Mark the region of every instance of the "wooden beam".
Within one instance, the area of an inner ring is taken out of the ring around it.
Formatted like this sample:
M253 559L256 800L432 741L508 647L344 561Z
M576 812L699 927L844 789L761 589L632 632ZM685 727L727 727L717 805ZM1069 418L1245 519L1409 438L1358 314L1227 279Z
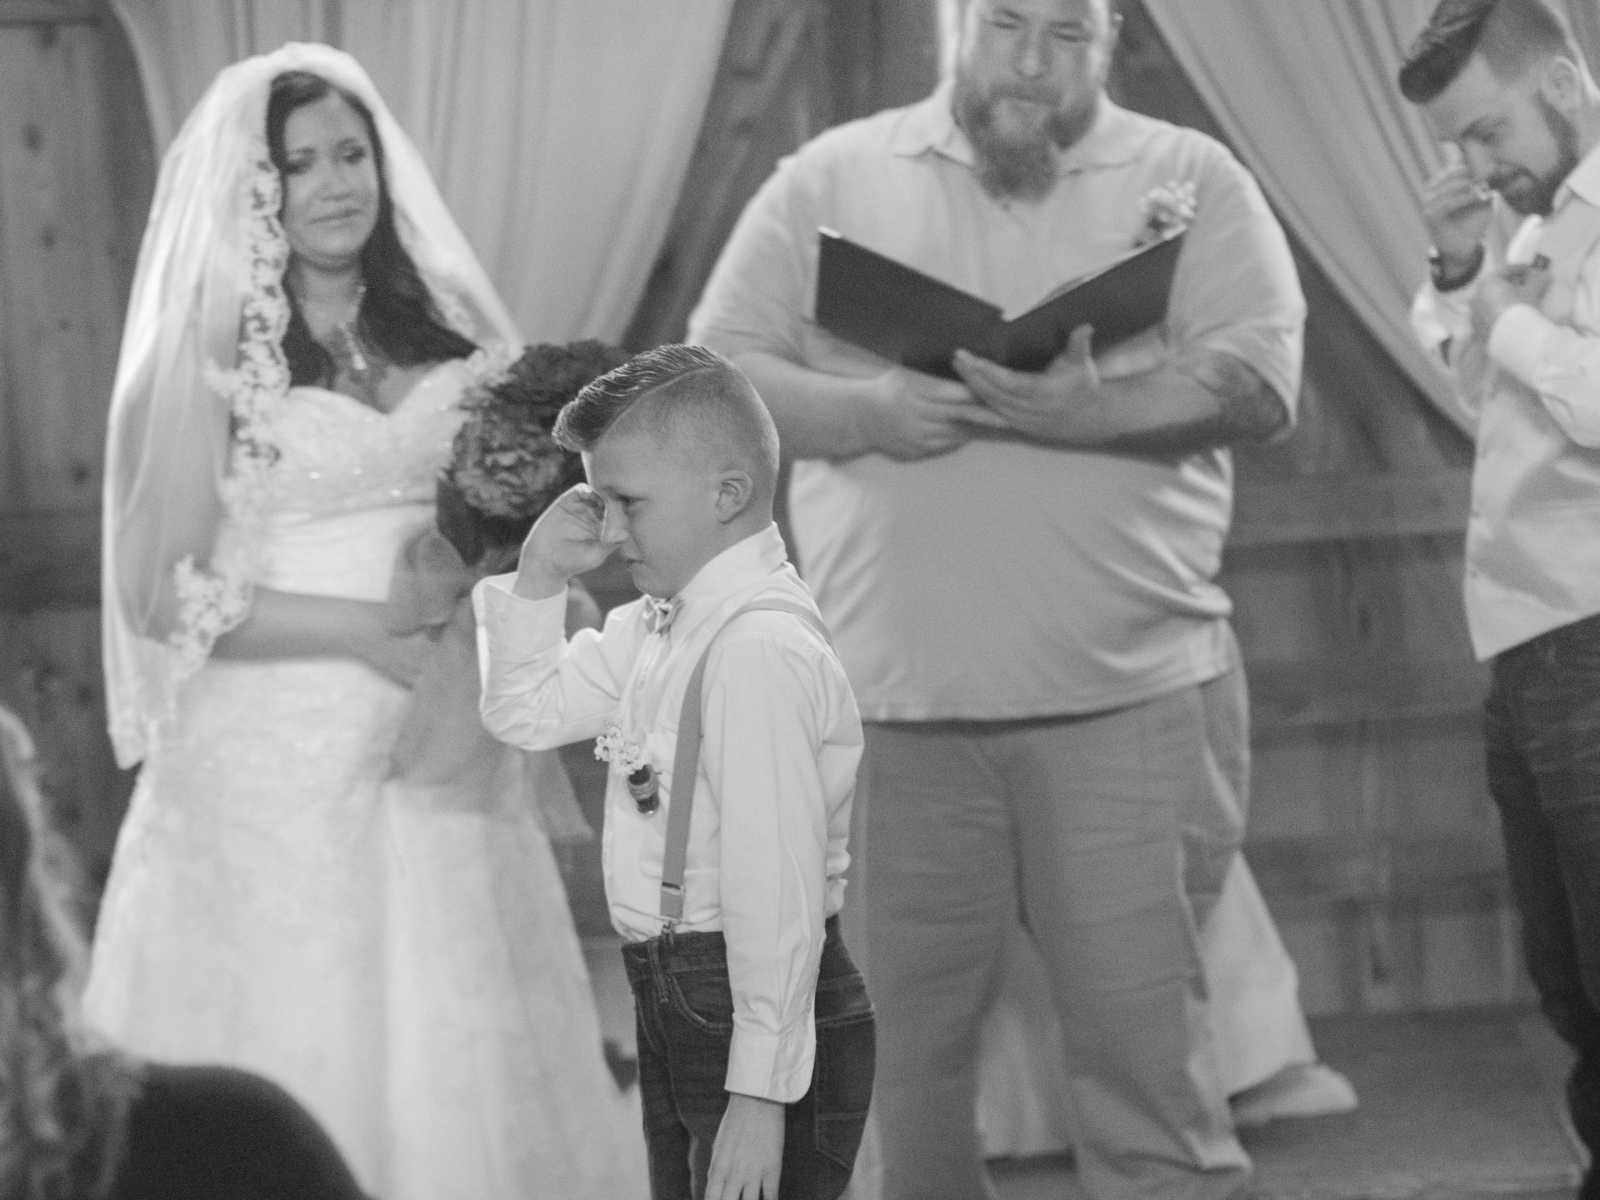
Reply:
M1257 880L1273 907L1324 908L1331 906L1496 907L1509 901L1509 887L1501 845L1493 836L1475 837L1435 831L1400 832L1374 831L1249 839L1244 853Z
M1480 708L1487 684L1487 667L1469 660L1422 662L1402 659L1383 661L1361 658L1246 664L1252 703L1252 722L1257 733L1361 722L1424 718L1468 714Z
M1421 475L1317 475L1285 480L1240 481L1236 488L1235 517L1228 544L1230 550L1328 541L1381 539L1425 535L1462 535L1465 529L1469 506L1470 469L1459 469Z
M833 99L827 68L825 0L738 0L732 12L714 87L666 237L622 343L638 350L683 338L687 320L722 247L748 199L770 175L777 160L829 121Z
M0 0L0 26L29 24L38 25L53 25L99 23L105 17L104 4L99 0Z
M74 511L0 516L0 611L23 612L44 608L99 604L100 520L98 511Z

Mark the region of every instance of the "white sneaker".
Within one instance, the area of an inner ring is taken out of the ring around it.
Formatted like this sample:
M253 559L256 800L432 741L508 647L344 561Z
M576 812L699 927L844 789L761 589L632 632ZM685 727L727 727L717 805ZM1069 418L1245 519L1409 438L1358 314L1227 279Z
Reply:
M1315 1063L1290 1065L1268 1079L1230 1098L1230 1105L1235 1126L1241 1128L1260 1126L1281 1118L1305 1118L1353 1111L1358 1105L1356 1091L1345 1076L1324 1064Z

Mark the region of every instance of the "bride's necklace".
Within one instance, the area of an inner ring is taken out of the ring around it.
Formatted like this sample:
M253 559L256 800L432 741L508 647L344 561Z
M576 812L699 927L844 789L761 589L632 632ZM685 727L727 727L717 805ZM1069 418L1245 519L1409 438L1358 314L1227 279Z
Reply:
M366 382L370 369L361 347L355 328L366 292L366 286L364 282L358 284L354 298L344 319L335 327L342 344L344 365L353 379L359 383Z
M337 380L343 381L350 394L370 407L381 409L379 385L385 373L383 363L369 355L361 340L357 327L367 285L363 282L357 285L355 294L344 317L333 324L323 344L333 361Z

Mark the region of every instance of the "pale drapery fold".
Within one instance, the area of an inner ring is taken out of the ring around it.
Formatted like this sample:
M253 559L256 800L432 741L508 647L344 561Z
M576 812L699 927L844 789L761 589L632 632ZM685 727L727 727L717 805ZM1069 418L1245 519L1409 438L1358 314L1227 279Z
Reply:
M1247 167L1255 174L1274 206L1353 310L1405 372L1458 424L1446 377L1413 340L1408 321L1410 298L1425 275L1428 238L1418 208L1423 178L1443 163L1443 153L1419 111L1400 97L1395 80L1405 50L1436 0L1342 0L1337 4L1252 0L1148 0L1149 12L1197 91Z
M327 42L357 57L427 160L451 209L528 341L560 341L589 335L618 341L631 318L663 240L713 83L733 0L676 0L671 4L644 4L634 0L551 0L514 4L491 0L111 0L127 30L140 67L158 153L163 152L187 113L223 65L292 40Z
M1407 321L1411 296L1426 274L1427 234L1418 209L1423 180L1443 163L1443 152L1419 110L1399 96L1396 77L1405 52L1438 0L1343 0L1339 3L1274 0L1146 0L1149 12L1200 96L1284 219L1358 316L1412 379L1460 426L1466 421L1449 396L1445 374L1416 344ZM1567 6L1579 41L1593 52L1600 27L1593 5L1572 0Z

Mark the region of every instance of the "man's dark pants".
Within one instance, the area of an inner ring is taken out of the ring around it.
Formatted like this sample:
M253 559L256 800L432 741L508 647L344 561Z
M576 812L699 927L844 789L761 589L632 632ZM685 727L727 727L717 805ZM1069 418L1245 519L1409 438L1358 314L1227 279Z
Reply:
M1558 1034L1574 1048L1578 1056L1567 1089L1574 1128L1593 1156L1600 1158L1600 616L1560 627L1502 653L1493 659L1485 725L1489 789L1499 810L1511 882L1522 921L1527 962L1544 1011ZM1580 1200L1600 1200L1600 1169L1590 1168Z
M652 1200L697 1200L704 1195L712 1148L728 1099L725 1083L733 1028L732 1001L725 944L721 933L673 933L622 948L635 1005L644 1127L649 1159ZM835 1200L847 1187L867 1117L875 1068L875 1021L863 979L848 956L835 917L828 919L815 1000L816 1050L811 1088L801 1099L788 1105L778 1200Z

